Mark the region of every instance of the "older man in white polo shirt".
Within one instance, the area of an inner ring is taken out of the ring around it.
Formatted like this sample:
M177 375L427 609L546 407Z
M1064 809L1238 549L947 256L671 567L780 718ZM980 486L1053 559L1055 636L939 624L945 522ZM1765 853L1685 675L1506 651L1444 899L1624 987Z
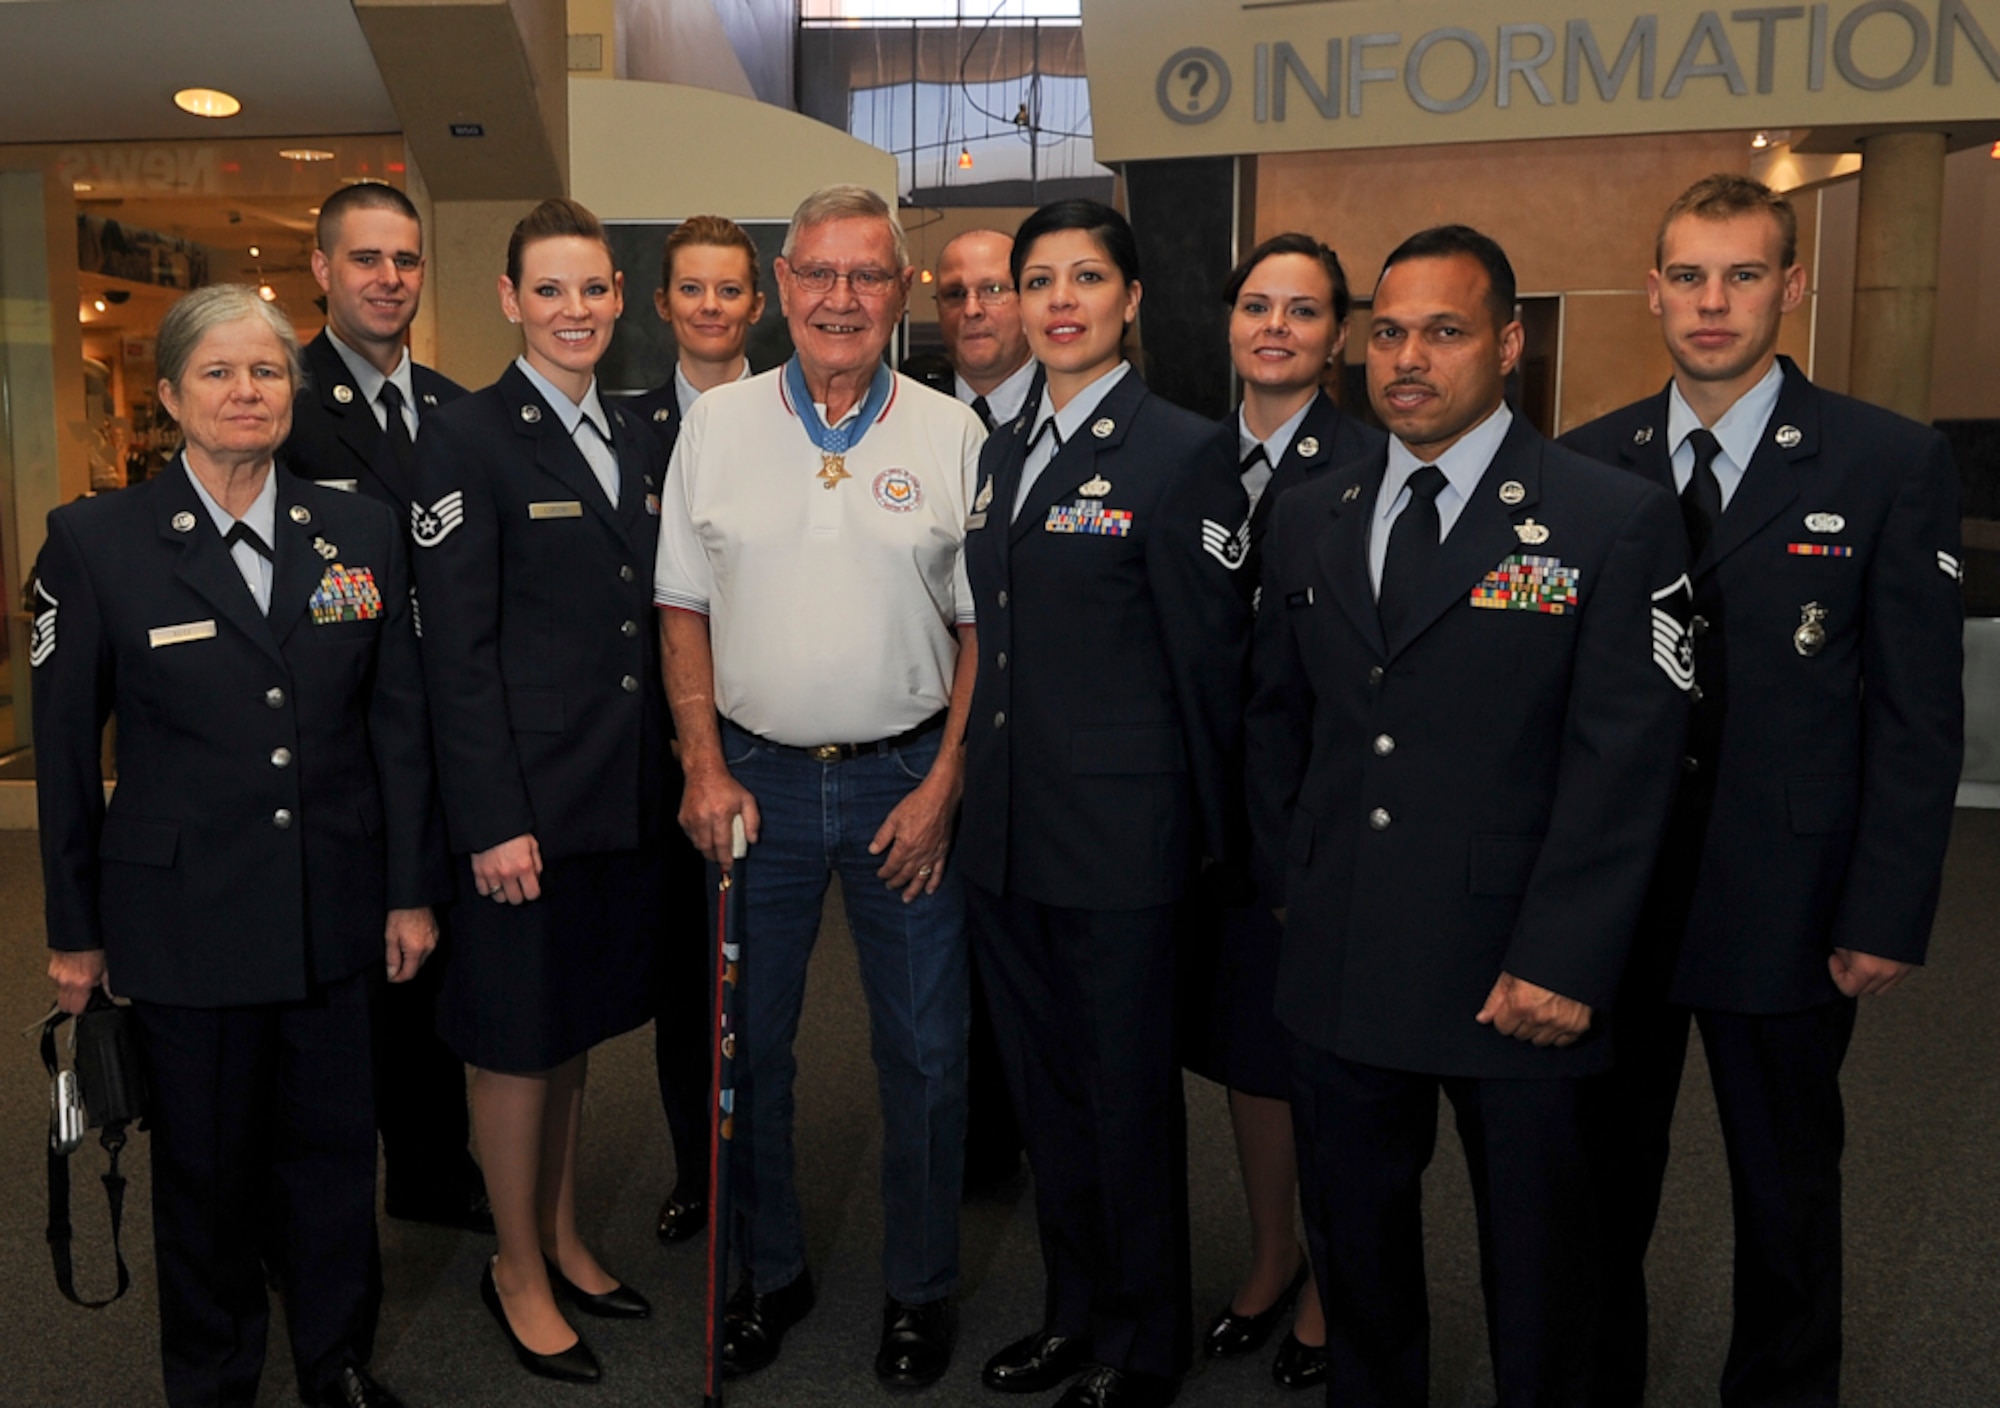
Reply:
M796 355L781 368L707 393L690 411L666 480L656 575L666 676L687 781L679 820L713 864L728 866L731 821L741 815L753 848L738 895L744 917L742 1043L737 1062L733 1227L744 1273L725 1322L724 1370L747 1374L775 1360L784 1334L814 1303L792 1173L793 1044L825 887L837 872L860 959L884 1116L885 1314L876 1374L891 1387L921 1388L943 1375L951 1355L963 1152L968 963L958 882L947 859L962 780L964 723L977 653L961 549L983 429L969 408L888 370L882 359L912 279L903 233L880 195L845 185L814 193L796 211L776 273Z

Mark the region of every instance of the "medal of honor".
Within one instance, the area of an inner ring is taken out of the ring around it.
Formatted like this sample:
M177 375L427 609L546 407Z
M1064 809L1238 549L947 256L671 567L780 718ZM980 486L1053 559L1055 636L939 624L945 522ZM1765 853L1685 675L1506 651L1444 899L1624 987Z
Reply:
M1828 637L1823 624L1827 616L1827 610L1814 600L1802 607L1802 619L1793 636L1794 647L1800 656L1809 658L1818 654L1823 648Z
M855 447L884 413L894 388L894 376L885 365L879 367L856 413L844 419L838 427L826 425L806 383L803 369L796 355L785 364L781 385L788 403L821 456L821 467L815 476L828 491L852 476L845 464L845 454Z
M823 483L823 487L830 490L836 487L838 483L851 477L844 464L844 455L822 451L822 466L816 477Z

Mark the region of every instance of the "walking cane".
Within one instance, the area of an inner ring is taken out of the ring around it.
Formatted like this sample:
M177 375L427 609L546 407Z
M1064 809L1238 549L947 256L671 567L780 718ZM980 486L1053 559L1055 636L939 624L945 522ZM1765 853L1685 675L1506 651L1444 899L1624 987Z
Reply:
M731 1215L729 1185L734 1116L734 1063L737 1052L736 1007L740 955L741 907L731 894L742 878L748 846L740 813L732 822L732 867L720 879L717 895L712 1018L714 1040L710 1110L710 1210L708 1234L704 1408L722 1408L722 1347L728 1280L728 1238Z

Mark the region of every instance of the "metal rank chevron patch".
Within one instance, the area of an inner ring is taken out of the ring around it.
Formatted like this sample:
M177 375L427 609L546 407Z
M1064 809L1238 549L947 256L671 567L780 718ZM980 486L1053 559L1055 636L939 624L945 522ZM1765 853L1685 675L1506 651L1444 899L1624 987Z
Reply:
M34 586L34 593L38 603L33 616L29 649L31 667L39 667L52 657L56 649L58 602L37 577Z
M1963 578L1962 566L1959 558L1948 551L1937 550L1937 564L1941 572L1955 581L1962 582Z
M1051 533L1098 535L1120 537L1130 536L1134 518L1132 511L1109 508L1097 501L1079 501L1068 506L1058 505L1049 508L1044 530Z
M1226 569L1232 572L1238 570L1247 557L1250 541L1250 526L1247 519L1233 531L1212 520L1204 519L1202 523L1203 549Z
M1685 693L1695 684L1695 668L1693 655L1691 582L1684 573L1672 583L1651 595L1652 648L1654 661L1674 686Z
M1486 609L1535 611L1544 614L1566 614L1580 607L1580 569L1564 566L1558 557L1514 553L1508 557L1471 590L1470 605Z
M370 567L349 569L337 562L329 565L309 603L312 620L317 625L378 619L382 613L382 600Z
M464 521L463 491L454 490L430 506L412 503L412 538L421 547L430 548L438 545Z

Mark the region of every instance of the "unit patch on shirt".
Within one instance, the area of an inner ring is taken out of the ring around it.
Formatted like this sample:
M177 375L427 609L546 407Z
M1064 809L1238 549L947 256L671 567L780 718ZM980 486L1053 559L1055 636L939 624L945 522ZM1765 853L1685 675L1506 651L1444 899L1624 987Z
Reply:
M1130 535L1134 520L1133 511L1109 508L1097 501L1079 501L1068 506L1056 505L1049 509L1044 531L1052 533L1083 534L1123 537Z
M872 491L876 502L884 508L896 513L908 513L919 507L924 499L920 480L909 470L901 468L889 468L880 472L873 480Z
M329 566L309 602L314 625L377 619L382 614L382 600L370 568L362 567L350 569L337 562Z
M1580 607L1580 569L1564 566L1558 557L1513 553L1471 590L1470 605L1487 609L1533 611L1544 614L1565 614Z

